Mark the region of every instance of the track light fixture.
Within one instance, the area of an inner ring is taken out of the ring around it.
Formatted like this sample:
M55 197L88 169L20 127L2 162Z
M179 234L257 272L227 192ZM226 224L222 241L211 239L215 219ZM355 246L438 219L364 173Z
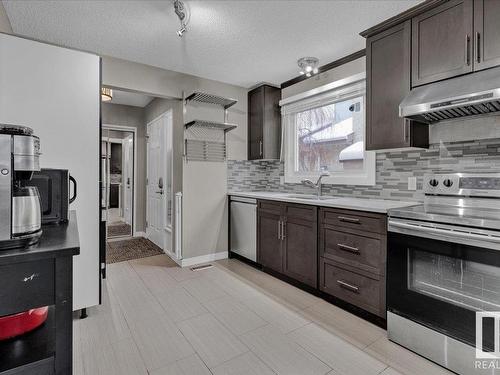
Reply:
M185 20L187 11L185 7L183 2L179 0L174 0L173 2L174 6L174 10L179 19L181 26L179 30L175 33L180 37L182 37L185 32L187 32L187 27L186 29L187 24Z

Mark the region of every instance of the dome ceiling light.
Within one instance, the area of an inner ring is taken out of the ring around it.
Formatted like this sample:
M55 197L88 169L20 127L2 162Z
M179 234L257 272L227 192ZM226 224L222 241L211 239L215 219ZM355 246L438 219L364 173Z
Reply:
M314 74L316 74L320 71L318 69L319 63L319 59L315 57L301 57L297 62L298 65L300 69L300 74L302 75L306 74L306 77L310 77Z

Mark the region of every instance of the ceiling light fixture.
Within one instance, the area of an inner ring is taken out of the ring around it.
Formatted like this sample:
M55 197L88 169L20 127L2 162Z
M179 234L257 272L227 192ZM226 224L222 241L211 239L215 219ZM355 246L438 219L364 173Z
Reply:
M318 67L319 63L319 59L315 57L301 57L297 62L298 65L300 69L300 74L302 75L306 74L306 77L310 77L314 74L317 74L319 71Z
M185 7L183 2L179 0L175 0L173 1L174 5L174 10L179 19L181 26L179 30L175 33L180 37L184 36L183 35L187 30L186 26L187 26L186 20L185 22L187 12L186 7Z
M101 87L101 101L104 102L108 102L112 100L113 96L113 90L109 88L103 87Z

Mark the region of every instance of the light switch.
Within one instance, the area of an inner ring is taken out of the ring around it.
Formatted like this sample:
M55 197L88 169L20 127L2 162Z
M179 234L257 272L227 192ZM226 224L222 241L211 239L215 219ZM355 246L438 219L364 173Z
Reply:
M413 191L417 190L417 181L416 177L408 177L408 190Z

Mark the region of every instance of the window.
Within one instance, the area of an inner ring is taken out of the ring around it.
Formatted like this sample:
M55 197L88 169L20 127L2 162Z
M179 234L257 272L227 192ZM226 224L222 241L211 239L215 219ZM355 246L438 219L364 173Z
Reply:
M354 76L345 80L334 82L321 88L282 101L285 174L285 182L292 183L297 183L306 178L314 178L325 172L329 173L330 177L323 179L325 183L337 184L370 185L375 184L375 156L373 152L366 152L364 147L365 125L365 88L364 74Z

